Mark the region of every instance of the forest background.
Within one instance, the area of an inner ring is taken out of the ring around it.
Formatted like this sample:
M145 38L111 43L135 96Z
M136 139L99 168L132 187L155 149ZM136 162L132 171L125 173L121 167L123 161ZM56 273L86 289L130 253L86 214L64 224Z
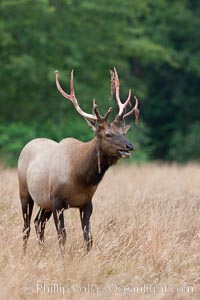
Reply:
M103 0L99 1L79 0L3 0L0 4L0 80L1 84L0 95L0 156L2 161L11 166L16 166L18 156L25 143L34 138L39 137L51 138L58 141L70 135L84 141L89 140L93 135L85 122L76 112L72 105L59 94L55 85L55 70L59 69L61 83L65 90L69 91L70 70L74 69L76 95L82 108L88 112L92 111L92 99L96 99L102 114L110 105L114 106L113 117L117 110L115 101L110 102L110 77L109 70L115 66L119 73L122 100L127 97L128 88L132 89L139 99L140 121L137 128L133 125L128 137L136 146L137 150L133 157L134 161L158 160L183 162L200 160L200 20L200 2L196 0L157 0L113 1ZM128 123L133 124L131 117Z

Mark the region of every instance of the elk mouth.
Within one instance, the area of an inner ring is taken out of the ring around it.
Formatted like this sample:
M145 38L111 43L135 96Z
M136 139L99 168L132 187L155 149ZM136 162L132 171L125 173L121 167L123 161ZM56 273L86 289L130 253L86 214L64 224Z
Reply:
M128 150L120 149L118 149L118 152L121 158L130 158L132 155Z

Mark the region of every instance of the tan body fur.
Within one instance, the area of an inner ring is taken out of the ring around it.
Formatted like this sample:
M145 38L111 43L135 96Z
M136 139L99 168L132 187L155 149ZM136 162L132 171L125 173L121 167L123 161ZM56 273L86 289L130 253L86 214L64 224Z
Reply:
M65 208L72 207L80 207L89 201L90 201L97 187L97 184L89 186L84 183L85 176L87 176L86 172L89 173L94 165L95 161L91 161L88 165L88 157L93 157L95 149L94 140L87 143L83 143L73 138L67 138L58 143L48 139L36 139L27 144L22 151L19 159L18 170L20 193L21 199L26 198L28 193L35 203L46 210L52 211L52 198L58 198L64 200L65 204ZM87 172L86 168L92 168ZM96 159L96 166L97 164L97 157Z

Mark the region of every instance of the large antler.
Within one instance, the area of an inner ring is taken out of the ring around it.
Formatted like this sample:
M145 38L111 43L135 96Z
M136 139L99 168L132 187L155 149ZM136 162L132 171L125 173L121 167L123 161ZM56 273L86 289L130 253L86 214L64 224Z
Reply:
M72 102L77 112L86 119L90 121L101 121L101 122L105 120L105 121L107 120L112 109L110 107L103 117L100 114L98 110L98 107L94 99L93 104L93 114L89 114L83 111L80 107L77 99L76 98L74 88L73 74L73 70L71 71L70 88L70 94L67 94L61 87L59 81L59 71L55 70L56 76L56 85L58 89L58 90L63 96L64 97Z
M127 117L134 113L135 115L135 122L137 125L138 121L139 114L138 105L138 100L135 95L134 97L136 102L134 108L130 111L127 114L126 111L127 105L132 103L130 102L131 98L131 91L129 88L129 93L127 98L125 102L123 103L121 102L119 94L120 85L118 76L115 66L114 68L114 73L111 69L110 71L111 75L111 90L113 94L115 90L116 98L116 99L119 109L119 111L116 117L114 122L122 121Z
M71 101L73 104L78 113L85 118L89 120L93 120L96 121L97 119L97 117L95 115L89 114L83 111L80 107L76 98L74 88L73 71L73 70L71 71L70 88L70 94L67 94L61 87L59 81L59 71L56 70L55 72L56 74L56 85L58 90L62 95L65 98Z

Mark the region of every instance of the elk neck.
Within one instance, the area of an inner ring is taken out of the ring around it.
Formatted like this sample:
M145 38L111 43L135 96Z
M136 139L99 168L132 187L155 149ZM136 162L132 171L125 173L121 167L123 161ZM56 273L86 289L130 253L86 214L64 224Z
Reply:
M97 137L95 137L90 141L84 144L84 149L81 161L80 169L79 178L83 184L90 185L98 185L99 183L102 179L105 173L109 167L117 162L117 158L108 157L103 151L100 146L99 150L100 168L101 172L99 174L98 163L98 159L97 152L98 144Z

